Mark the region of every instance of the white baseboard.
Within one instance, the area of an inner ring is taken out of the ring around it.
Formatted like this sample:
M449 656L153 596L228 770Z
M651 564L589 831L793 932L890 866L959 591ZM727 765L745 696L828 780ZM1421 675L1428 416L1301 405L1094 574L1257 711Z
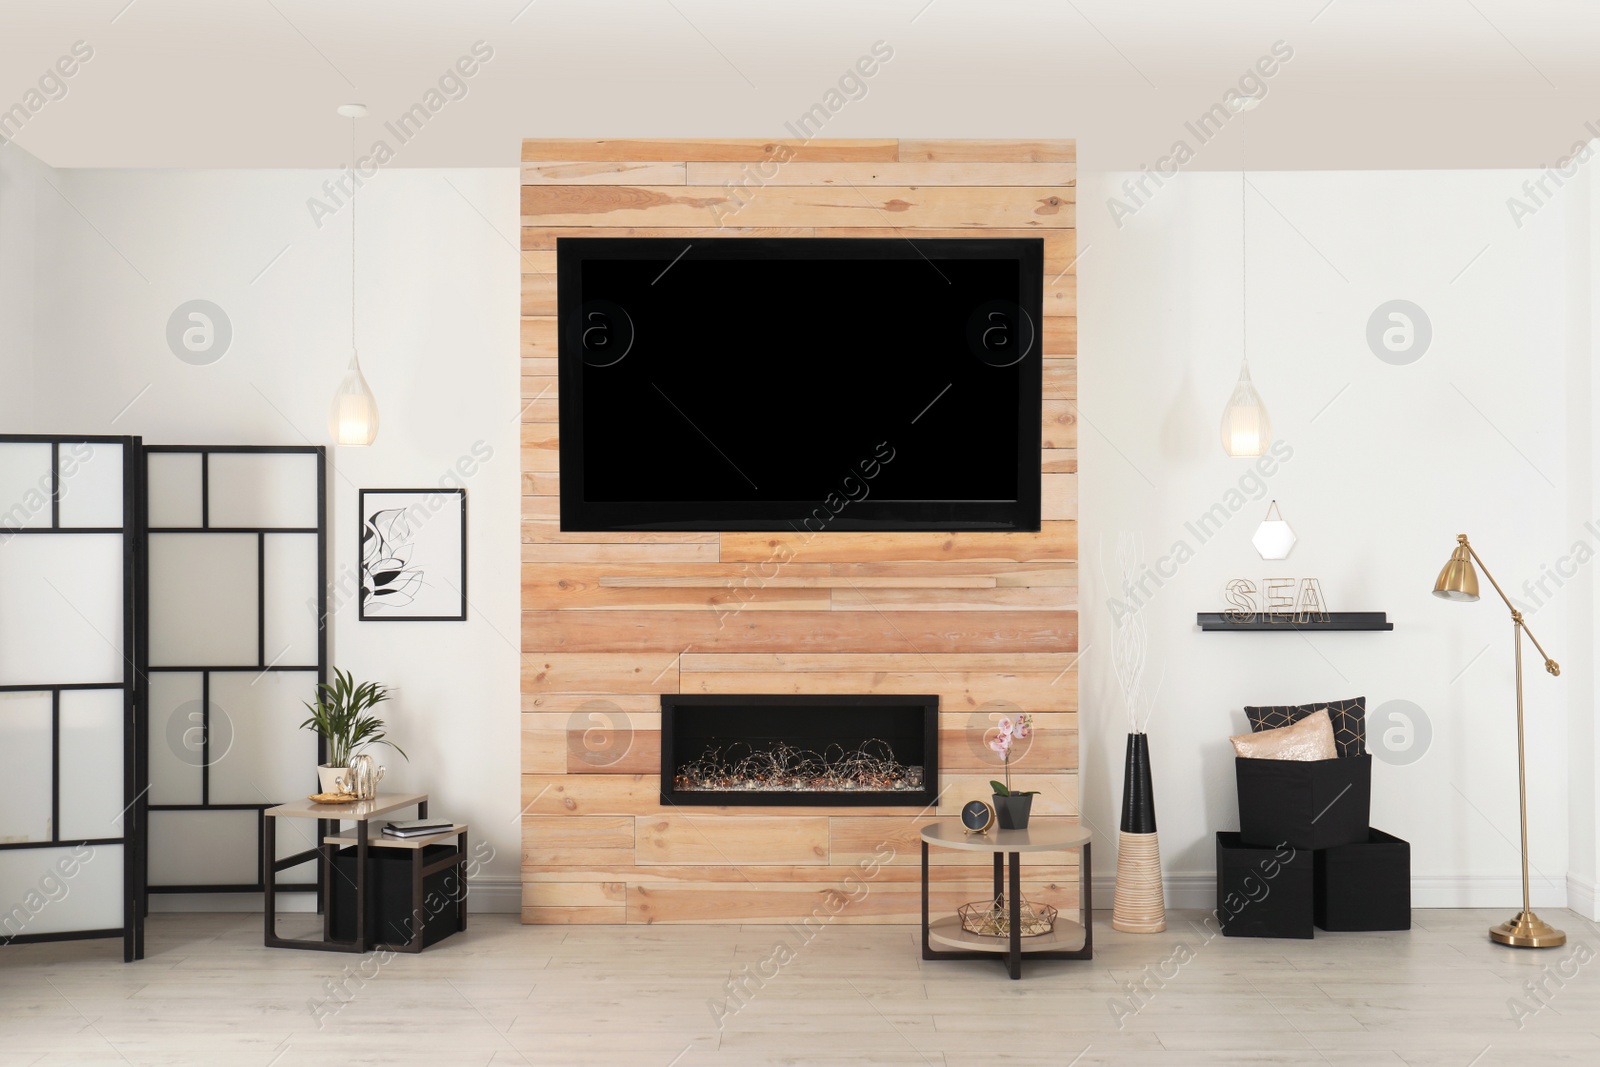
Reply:
M1516 877L1486 876L1414 876L1412 880L1412 905L1416 908L1474 908L1519 907L1521 900L1521 880ZM1572 908L1594 919L1595 886L1569 877L1565 883L1536 879L1530 886L1534 908ZM1163 878L1167 906L1171 908L1209 910L1217 906L1215 873L1169 874ZM1115 877L1095 877L1093 887L1096 910L1111 908L1115 887ZM1587 893L1586 899L1578 894L1578 887Z
M1600 907L1597 907L1597 885L1592 881L1570 874L1567 878L1567 908L1592 921L1600 920Z
M259 914L263 908L263 895L258 893L212 893L208 894L152 894L149 899L151 913L253 912ZM521 913L521 882L514 876L492 877L481 876L468 882L470 911L481 913ZM306 892L279 893L276 899L277 910L284 913L311 912L315 910L315 894Z

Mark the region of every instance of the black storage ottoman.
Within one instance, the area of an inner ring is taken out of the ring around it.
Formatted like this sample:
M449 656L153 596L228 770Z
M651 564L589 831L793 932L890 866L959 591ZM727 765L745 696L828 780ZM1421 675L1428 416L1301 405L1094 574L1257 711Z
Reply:
M1313 938L1313 857L1311 852L1291 846L1262 848L1244 844L1239 833L1219 831L1216 835L1217 865L1217 918L1224 936L1236 937Z
M413 850L372 847L368 848L366 938L369 947L406 945L413 932ZM461 881L458 867L449 867L423 878L423 947L434 944L459 929ZM352 941L355 936L357 849L353 846L340 848L333 859L331 914L333 939ZM432 845L422 850L424 867L455 852L455 845Z
M1242 844L1270 849L1285 845L1303 851L1367 842L1370 817L1371 758L1370 754L1316 761L1235 758Z
M1369 829L1367 839L1361 843L1326 848L1317 852L1314 865L1314 914L1316 926L1327 931L1372 931L1405 930L1411 927L1409 843L1380 830Z

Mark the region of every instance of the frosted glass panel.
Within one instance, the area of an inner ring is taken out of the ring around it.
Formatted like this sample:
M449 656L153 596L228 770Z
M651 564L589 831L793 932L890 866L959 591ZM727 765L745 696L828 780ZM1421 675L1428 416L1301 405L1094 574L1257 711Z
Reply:
M47 693L0 693L0 844L50 840L52 743L51 738L51 695ZM0 907L8 899L0 896Z
M53 488L50 469L51 447L48 443L2 443L0 447L0 527L11 529L50 526L52 521L51 496Z
M150 600L150 661L152 665L237 665L258 663L258 570L257 537L252 534L153 534L149 536Z
M317 649L318 581L318 538L312 534L275 534L265 536L265 653L267 662L285 665L315 665L318 661Z
M121 683L124 671L122 655L123 634L122 535L80 534L29 534L0 542L0 684Z
M59 525L63 527L123 527L123 449L121 444L65 442L59 448L60 488Z
M220 811L153 811L149 813L149 877L151 886L242 884L248 885L256 882L259 863L258 816L255 811L224 810Z
M213 737L219 736L224 716L233 733L232 746L220 760L214 754L210 774L211 803L281 803L316 792L317 736L297 726L309 715L302 702L314 697L315 672L272 672L255 674L247 672L214 673L211 677Z
M212 453L209 457L209 524L213 527L283 527L316 528L320 513L318 498L317 457L313 454Z
M199 527L203 525L202 456L198 453L171 453L149 452L147 458L148 523L152 527Z
M126 803L123 792L123 694L121 690L68 690L60 694L60 838L64 840L120 837L124 834L122 813Z
M202 802L202 765L205 759L204 722L201 712L202 679L199 673L151 672L149 676L148 757L151 804L198 804ZM231 742L231 733L226 740L219 736L212 737L221 751Z
M77 846L56 848L0 851L0 899L7 911L0 915L0 932L5 936L47 934L71 931L116 929L123 925L123 848L119 845Z

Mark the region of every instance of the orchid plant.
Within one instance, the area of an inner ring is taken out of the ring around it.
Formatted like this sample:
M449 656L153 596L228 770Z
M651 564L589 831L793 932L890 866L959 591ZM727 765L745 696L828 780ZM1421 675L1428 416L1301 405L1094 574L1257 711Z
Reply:
M1030 737L1032 728L1032 717L1030 713L1022 713L1014 720L1009 717L1000 717L996 736L986 744L1003 759L1006 781L991 780L995 796L1025 796L1036 795L1039 790L1014 791L1010 790L1009 767L1013 745Z

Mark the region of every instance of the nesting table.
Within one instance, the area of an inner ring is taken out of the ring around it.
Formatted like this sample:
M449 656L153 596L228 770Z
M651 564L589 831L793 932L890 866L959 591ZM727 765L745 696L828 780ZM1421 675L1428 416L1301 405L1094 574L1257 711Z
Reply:
M467 918L465 884L468 826L454 824L448 830L418 838L402 839L368 834L371 820L414 806L418 818L427 818L428 794L380 794L371 800L329 805L303 800L267 809L263 812L263 859L265 898L265 946L362 953L378 948L419 953L423 946L423 879L442 870L455 867L460 888L458 929L465 930ZM412 930L410 940L403 944L369 944L366 937L367 883L369 848L412 849ZM314 859L318 861L324 916L322 939L285 939L276 934L275 889L276 873ZM340 846L353 846L357 849L355 889L355 937L353 941L335 940L332 935L334 854ZM316 819L320 841L316 847L281 859L276 858L276 818ZM455 839L456 851L425 865L425 850L429 845L446 844ZM340 831L340 822L354 822L353 831Z
M984 833L968 833L957 821L934 823L922 828L922 958L926 960L1001 958L1013 980L1021 977L1021 958L1083 960L1092 958L1091 834L1075 826L1034 825L1022 830L991 829ZM1006 895L1009 905L1009 937L1003 938L974 934L961 927L959 916L952 915L930 921L930 847L993 853L994 896ZM1076 922L1058 916L1050 933L1026 938L1021 935L1020 901L1021 897L1020 853L1081 850L1080 881L1080 920ZM1006 888L1006 861L1009 857L1009 894Z

